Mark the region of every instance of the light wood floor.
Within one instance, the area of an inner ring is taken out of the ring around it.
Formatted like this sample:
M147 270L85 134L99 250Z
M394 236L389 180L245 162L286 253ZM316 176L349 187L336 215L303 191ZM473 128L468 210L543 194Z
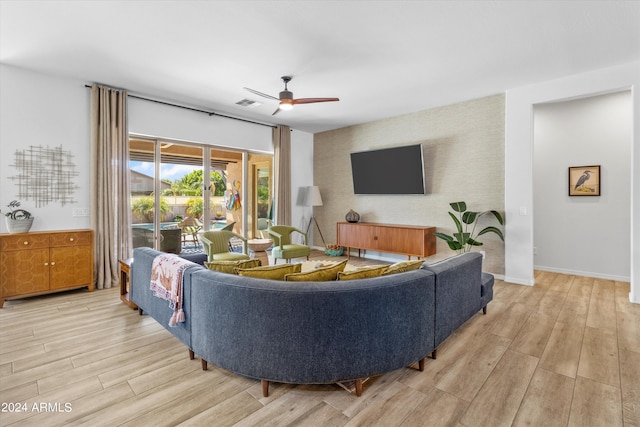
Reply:
M629 284L539 271L534 288L497 281L487 315L477 314L440 346L437 360L428 359L424 373L413 369L399 369L368 381L360 399L335 385L303 385L272 384L270 398L262 398L260 381L243 378L212 366L202 372L199 360L189 360L186 348L159 324L120 303L118 289L89 292L82 290L6 302L0 313L0 425L25 425L50 426L82 423L93 426L225 426L229 425L252 426L358 426L498 426L502 425L561 426L640 426L640 306L628 302Z

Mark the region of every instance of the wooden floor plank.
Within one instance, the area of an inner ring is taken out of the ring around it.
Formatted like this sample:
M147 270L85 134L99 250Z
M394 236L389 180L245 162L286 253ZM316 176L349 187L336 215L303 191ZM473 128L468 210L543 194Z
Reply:
M534 308L531 306L514 302L502 315L494 324L491 330L493 334L508 338L514 338L518 333L529 317Z
M510 346L511 350L526 354L540 358L546 346L552 331L555 324L555 320L547 315L537 312L533 312L522 327Z
M624 349L620 349L621 387L624 422L629 426L640 426L640 353L629 351Z
M487 333L485 342L468 349L468 352L463 355L455 363L447 373L436 385L438 389L445 391L459 398L470 402L476 395L510 344L512 340Z
M618 350L616 334L614 330L586 327L583 342L577 374L583 377L616 387L620 387L620 380Z
M435 388L433 388L425 397L421 403L400 425L404 427L425 426L451 426L456 425L461 418L469 403L452 395Z
M570 411L574 385L575 381L569 377L539 368L535 372L513 424L515 426L563 426L567 425Z
M579 362L580 352L582 348L582 344L584 331L583 327L560 322L556 322L553 329L540 361L540 367L573 378L575 378Z
M593 290L591 295L590 304L587 320L587 326L598 328L616 329L615 300L615 286L613 281L608 280L596 279L593 285Z
M511 351L507 351L469 406L462 419L461 423L469 427L478 426L511 426L538 363L538 358Z
M589 425L596 426L619 427L623 426L621 398L620 389L578 376L576 380L573 399L568 426L573 427L581 427Z

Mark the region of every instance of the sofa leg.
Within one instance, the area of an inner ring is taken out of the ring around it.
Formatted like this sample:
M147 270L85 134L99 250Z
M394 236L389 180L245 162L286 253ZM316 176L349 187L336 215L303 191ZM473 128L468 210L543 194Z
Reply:
M423 358L419 360L418 365L418 370L422 372L423 372L425 368L425 364L426 358Z
M208 369L207 365L207 361L203 359L201 359L202 370L206 371Z
M356 395L358 397L360 397L362 395L363 389L363 381L362 379L358 379L355 381Z
M138 307L138 312L141 317L143 314L143 309L140 307Z
M195 356L194 351L191 349L187 350L189 351L189 356L190 360L194 360Z
M435 360L437 357L437 349L436 350L435 348L431 354L431 358Z
M264 379L262 379L261 382L262 388L262 392L264 398L268 397L269 393L269 381Z
M483 314L487 315L486 314L487 312L487 306L485 306L482 308Z

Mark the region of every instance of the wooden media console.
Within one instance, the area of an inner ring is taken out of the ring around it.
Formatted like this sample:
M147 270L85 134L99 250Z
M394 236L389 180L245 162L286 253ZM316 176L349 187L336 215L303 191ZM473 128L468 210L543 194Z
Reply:
M351 248L358 249L360 255L360 249L401 254L407 255L409 259L413 256L420 258L428 257L436 253L435 227L370 223L360 223L338 222L337 227L337 244L347 248L347 255L349 259Z

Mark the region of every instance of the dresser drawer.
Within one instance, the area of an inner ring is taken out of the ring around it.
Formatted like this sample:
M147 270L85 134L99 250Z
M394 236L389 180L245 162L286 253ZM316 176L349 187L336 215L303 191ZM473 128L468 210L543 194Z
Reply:
M48 248L49 246L49 234L23 233L21 234L11 235L7 235L0 237L0 251L4 252L7 251L13 251Z
M50 246L54 247L83 246L91 244L91 231L69 231L67 232L54 233L50 235Z

